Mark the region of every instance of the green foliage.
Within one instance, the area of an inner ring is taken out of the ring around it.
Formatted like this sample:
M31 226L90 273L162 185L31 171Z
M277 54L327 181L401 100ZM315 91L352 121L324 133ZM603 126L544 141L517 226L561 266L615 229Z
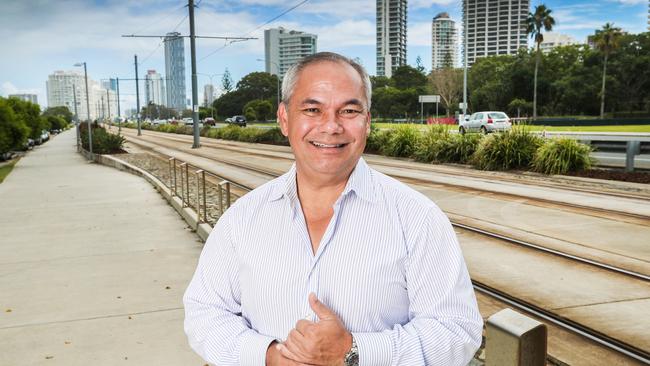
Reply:
M448 126L440 125L434 125L429 128L418 142L414 156L416 160L424 162L451 163L460 163L464 164L469 162L477 147L482 136L477 134L450 134Z
M50 107L43 111L42 115L45 117L54 116L63 118L67 123L71 123L73 118L73 114L72 113L67 106L58 106L56 107ZM55 128L57 127L53 127L51 128Z
M226 93L230 92L233 88L233 83L231 75L228 69L226 68L224 73L222 77L222 87L226 92Z
M248 121L256 120L261 121L266 121L270 115L273 108L273 106L271 102L267 100L261 100L257 99L249 102L243 107L243 112L246 117ZM253 118L249 118L250 115Z
M35 140L39 138L43 130L49 130L49 124L46 119L40 116L40 108L38 104L35 104L15 98L8 98L7 102L14 112L17 119L26 125L30 129L29 137Z
M278 145L289 145L289 142L286 136L283 135L281 130L278 126L273 128L264 130L258 142L263 143Z
M123 147L124 142L126 141L124 137L118 134L109 133L104 127L100 127L96 124L92 124L92 139L93 153L102 154L112 154L124 152ZM88 128L86 124L80 124L80 134L82 146L85 150L89 150L88 135Z
M402 90L409 89L415 89L419 92L423 92L425 89L427 83L427 79L425 74L417 69L412 67L408 65L403 65L395 69L392 76L392 81L395 87Z
M162 105L158 105L153 103L149 103L148 105L142 107L141 113L143 118L158 119L168 119L173 118L178 116L178 114L175 110Z
M60 115L48 115L46 118L49 124L51 129L57 129L62 130L66 128L68 124L68 123L64 118L59 116Z
M581 143L571 138L548 139L537 151L532 162L532 167L534 171L546 174L565 174L568 172L580 171L590 169L594 162L590 155L592 150L590 146Z
M532 133L527 128L513 128L511 131L502 133L495 133L483 138L479 144L472 158L472 163L478 168L484 170L498 170L519 169L529 167L537 149L543 142L542 138Z
M387 129L381 130L373 123L371 126L371 130L369 135L366 141L365 152L369 153L373 153L380 154L383 147L387 145L389 140L393 133L393 129Z
M414 125L401 125L395 128L386 145L382 147L381 151L384 155L396 157L410 157L415 151L416 146L420 137L420 132Z
M29 129L22 120L18 119L11 106L6 99L0 97L0 154L15 150L21 149L26 141L30 131Z

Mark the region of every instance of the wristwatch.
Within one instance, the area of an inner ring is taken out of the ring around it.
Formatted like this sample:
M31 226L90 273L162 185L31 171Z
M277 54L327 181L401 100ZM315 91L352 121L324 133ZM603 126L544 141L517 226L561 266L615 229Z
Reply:
M359 364L359 360L358 347L356 342L354 338L354 336L352 336L352 345L350 351L345 355L344 364L346 366L358 366Z

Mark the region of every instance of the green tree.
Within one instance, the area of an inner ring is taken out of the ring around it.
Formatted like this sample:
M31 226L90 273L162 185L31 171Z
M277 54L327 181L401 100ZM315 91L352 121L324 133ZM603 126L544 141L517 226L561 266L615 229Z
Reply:
M526 31L534 40L536 44L536 57L534 77L533 108L533 118L537 118L537 78L541 54L540 45L543 41L543 31L551 31L555 23L555 19L551 16L552 10L548 8L543 4L536 6L534 14L529 12L529 14L526 20Z
M419 92L423 93L426 87L427 83L427 77L421 72L415 68L408 65L404 65L398 67L393 73L392 78L393 86L399 89L403 90L411 88L415 89Z
M158 105L153 103L149 103L148 105L142 107L141 113L144 118L157 119L166 119L175 118L178 114L174 109L168 108L162 105Z
M0 97L0 154L3 154L7 152L21 148L26 141L30 131L23 121L18 119L11 106L5 98Z
M384 76L370 76L370 78L373 91L377 88L382 88L387 86L391 86L391 79L388 78Z
M49 124L51 129L56 129L60 130L64 129L67 125L68 124L66 120L64 118L57 115L50 115L43 118L46 118Z
M601 96L600 117L602 120L604 117L606 82L607 66L608 58L612 52L616 50L619 46L620 39L622 35L621 29L613 26L614 25L608 22L604 25L602 29L596 31L596 35L595 36L597 48L602 52L604 60L603 61L602 84L600 95Z
M64 119L69 123L71 123L73 118L73 114L72 113L67 106L57 106L55 107L50 107L43 111L42 115L46 117L51 116L56 116L60 117Z
M418 55L416 59L416 70L423 74L426 74L426 70L422 63L422 60L420 56Z
M446 112L448 117L453 110L454 111L457 106L461 96L463 83L463 73L461 69L457 69L445 67L440 69L433 70L429 76L430 81L433 90L435 94L440 95L442 105Z
M7 101L16 115L17 119L23 122L30 130L29 137L35 140L39 138L43 130L50 130L47 120L40 115L40 105L14 98L9 98Z
M230 92L233 88L233 83L231 75L228 69L226 68L224 73L222 77L222 87L225 92Z

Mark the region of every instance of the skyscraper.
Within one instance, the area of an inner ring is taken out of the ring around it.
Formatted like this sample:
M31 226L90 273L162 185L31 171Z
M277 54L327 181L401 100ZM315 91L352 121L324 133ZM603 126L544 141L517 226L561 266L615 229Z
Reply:
M451 19L448 13L440 13L432 20L432 69L437 69L445 67L457 67L458 38L455 21Z
M166 106L166 100L165 85L162 76L154 70L148 70L145 76L145 103L147 104L152 103L158 105Z
M180 112L185 109L186 103L185 71L184 60L184 40L178 32L172 32L167 34L164 40L165 46L165 65L167 80L166 89L167 101L166 106Z
M279 27L265 30L264 36L265 40L265 68L266 72L276 75L282 78L290 66L294 64L302 58L313 54L317 52L317 35L305 33L300 31L289 30Z
M59 70L49 75L46 83L48 107L65 106L74 114L75 110L74 100L76 96L77 108L77 114L80 120L85 120L88 116L86 106L86 95L84 74L76 71L61 71ZM88 91L90 112L89 115L91 120L102 118L114 118L117 114L117 101L116 92L112 90L102 88L99 83L89 77L88 80Z
M468 65L472 65L477 58L492 55L509 55L516 54L519 48L527 47L527 37L525 21L529 12L530 0L463 0L463 23L467 28L467 50Z
M407 24L407 0L377 0L376 8L377 14L377 54L377 76L382 76L391 77L394 70L398 67L406 64Z
M213 102L214 102L214 94L215 96L214 90L214 86L211 84L208 84L204 85L204 106L207 107L211 107Z

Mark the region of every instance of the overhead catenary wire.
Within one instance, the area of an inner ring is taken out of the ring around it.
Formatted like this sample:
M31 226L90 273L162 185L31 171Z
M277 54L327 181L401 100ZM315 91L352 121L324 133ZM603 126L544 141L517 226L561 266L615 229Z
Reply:
M303 5L310 0L304 0L299 3L289 8L278 15L265 22L248 32L241 37L245 37L265 26L273 22L281 17ZM231 44L238 41L236 40L230 40L232 41L227 41L224 45L216 49L205 56L198 60L200 62L204 60L230 45Z

